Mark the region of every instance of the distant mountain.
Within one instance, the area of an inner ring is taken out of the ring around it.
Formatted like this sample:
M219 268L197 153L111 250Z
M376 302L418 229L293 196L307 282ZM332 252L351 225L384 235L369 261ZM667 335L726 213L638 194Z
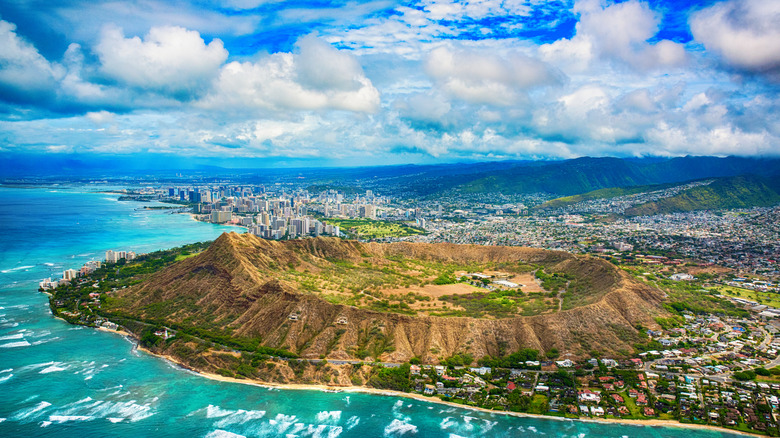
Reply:
M712 210L772 206L780 203L780 182L777 177L770 178L752 175L717 179L709 185L693 187L674 196L638 205L626 210L626 215L637 216L683 212L699 210Z
M628 160L616 158L592 158L587 157L564 161L548 163L538 166L521 166L474 175L472 180L458 184L452 188L467 193L492 193L515 194L543 192L567 196L581 194L607 188L638 186L680 182L713 177L721 177L751 174L766 176L780 173L780 160L731 157L720 158L714 157L681 157L662 161L652 160Z

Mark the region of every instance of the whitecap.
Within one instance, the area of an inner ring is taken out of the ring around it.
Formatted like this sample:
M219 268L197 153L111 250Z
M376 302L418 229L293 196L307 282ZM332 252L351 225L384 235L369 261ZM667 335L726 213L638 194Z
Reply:
M39 371L39 374L46 374L54 372L58 372L66 370L70 368L70 365L67 365L61 362L57 362Z
M339 422L341 417L342 411L322 411L317 414L315 418L318 423L323 423L330 422L335 423Z
M31 345L35 346L50 342L61 338L59 337L51 337L53 338L49 338L41 340L36 341L31 344Z
M204 438L246 438L245 436L219 429L217 429L208 433Z
M339 436L342 432L343 428L339 426L329 426L327 437L328 438L335 438Z
M49 362L35 364L27 365L19 369L20 371L25 370L34 370L38 368L40 368L52 365L56 362L53 361L49 361Z
M357 416L353 416L348 419L348 420L346 424L347 430L350 430L359 424L360 420L361 419Z
M482 429L482 432L487 432L493 429L498 423L497 421L492 421L485 419L483 419L484 423L485 423Z
M11 268L4 270L0 270L0 273L8 273L20 270L23 270L32 268L35 266L23 266L19 267Z
M206 408L206 418L216 418L223 417L229 415L235 411L227 410L223 409L218 406L210 405L209 404Z
M7 374L7 375L0 377L0 383L2 383L10 379L13 375L14 374Z
M0 374L9 372L13 371L13 368L10 368L6 369L0 370Z
M22 341L9 343L0 345L0 348L7 348L26 347L31 345L31 344L25 340Z
M279 434L283 433L288 429L294 424L295 424L297 419L295 415L277 414L274 419L269 420L269 424L276 427L278 435Z
M440 423L440 427L442 430L446 430L449 428L457 425L457 422L452 419L452 417L445 417Z
M224 427L231 424L243 424L247 422L257 420L265 416L266 412L264 411L246 410L240 409L228 415L223 417L213 425L217 427Z
M467 438L453 433L450 433L448 437L449 438Z
M116 418L120 418L132 422L136 422L155 415L150 404L139 404L134 400L130 400L125 402L116 402L104 401L98 402L87 408L85 413L95 417Z
M0 336L0 341L10 340L21 339L24 337L24 333L17 333L17 334L2 336Z
M63 423L71 421L86 421L94 419L90 416L70 415L50 415L49 418L50 421L53 422Z
M417 426L397 419L394 419L390 424L385 427L384 432L384 436L400 436L405 435L408 433L416 434L418 430Z
M124 421L124 418L107 417L109 418L105 418L112 423L118 423Z
M50 403L45 401L41 401L35 406L31 408L18 411L12 418L15 420L24 420L34 416L41 411L52 405Z
M50 421L43 421L40 423L40 427L43 428L47 427L52 424L51 423Z

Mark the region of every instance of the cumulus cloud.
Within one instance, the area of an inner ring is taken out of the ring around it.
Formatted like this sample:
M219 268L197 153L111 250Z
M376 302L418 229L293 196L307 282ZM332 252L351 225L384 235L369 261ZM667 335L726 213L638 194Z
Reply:
M35 47L17 35L15 24L0 20L0 94L15 101L29 102L44 98L53 93L57 82L63 75L63 70L61 66L51 63L39 53Z
M780 4L776 1L754 0L732 0L716 4L693 15L690 20L691 30L695 39L703 43L706 49L719 53L727 64L743 71L768 74L775 80L780 81Z
M109 77L121 83L144 90L150 90L170 95L182 101L202 93L219 71L220 67L229 56L220 39L215 39L207 45L198 32L178 27L153 27L143 40L138 37L125 38L120 28L109 27L104 30L102 37L95 50L100 59L102 71Z
M544 59L572 65L578 70L584 70L596 56L621 62L639 70L645 71L657 68L678 67L686 64L687 56L684 45L667 40L662 40L654 44L646 42L658 32L660 17L648 5L635 0L604 6L596 0L584 0L576 3L574 10L582 15L576 27L576 35L570 39L562 39L550 44L541 45L540 52Z
M536 59L515 52L504 58L492 53L473 50L455 50L448 47L441 47L431 51L425 64L426 72L441 85L441 87L453 96L471 103L505 106L517 103L524 98L523 91L535 87L561 83L563 79L560 73L548 65Z
M262 58L255 62L231 62L222 68L215 83L213 92L203 100L202 105L212 108L239 107L271 110L282 109L314 110L327 108L360 112L373 112L378 109L380 100L379 92L365 75L362 68L355 58L346 51L340 51L313 37L304 37L297 43L298 53L279 52Z

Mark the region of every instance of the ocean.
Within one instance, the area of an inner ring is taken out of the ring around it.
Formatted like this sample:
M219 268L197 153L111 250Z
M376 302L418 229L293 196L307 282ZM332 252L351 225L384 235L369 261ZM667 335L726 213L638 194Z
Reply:
M37 292L37 282L46 277L60 277L63 269L78 268L89 259L102 260L106 249L146 252L198 241L213 240L222 232L236 229L193 221L189 215L141 209L146 203L116 201L118 195L97 192L104 188L55 186L44 188L0 188L0 380L0 436L157 437L416 437L666 437L693 438L739 436L715 431L514 417L395 397L357 393L330 393L313 390L282 390L210 380L133 349L132 343L120 335L70 325L51 316L46 295Z

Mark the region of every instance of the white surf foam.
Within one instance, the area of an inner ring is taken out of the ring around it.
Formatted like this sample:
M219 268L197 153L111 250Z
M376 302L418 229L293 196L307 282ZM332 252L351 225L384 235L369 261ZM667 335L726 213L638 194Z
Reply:
M71 366L61 362L57 362L39 371L39 374L46 374L56 372L60 372L66 370L70 368L70 367Z
M353 428L359 424L360 420L361 419L357 416L353 416L348 419L348 420L346 424L347 430L349 430Z
M41 401L35 406L31 408L18 411L12 418L17 421L21 420L25 420L33 417L41 411L52 405L50 403L45 401Z
M390 424L385 427L384 432L384 436L388 437L393 436L402 436L408 434L416 434L418 430L417 426L397 419L394 419Z
M458 424L457 422L453 420L453 417L445 417L440 423L440 427L442 430L446 430Z
M0 348L9 348L26 347L31 345L30 343L25 340L21 341L8 343L0 345Z
M35 267L33 266L20 266L22 267L8 268L10 269L0 270L0 273L8 273L21 270L29 269Z
M24 337L24 333L17 333L17 334L2 336L0 336L0 341L10 340L21 339Z
M86 416L79 416L57 415L50 415L48 420L52 422L63 423L73 421L85 421L92 420L94 417Z
M318 423L336 423L340 421L341 417L342 411L322 411L317 414L315 418Z
M239 409L223 417L214 424L217 427L225 427L232 424L242 424L259 419L265 416L266 412L264 411L247 410Z
M208 433L204 438L246 438L245 436L219 429L217 429Z
M0 377L0 383L2 383L10 379L13 375L14 374L7 374L7 375Z

